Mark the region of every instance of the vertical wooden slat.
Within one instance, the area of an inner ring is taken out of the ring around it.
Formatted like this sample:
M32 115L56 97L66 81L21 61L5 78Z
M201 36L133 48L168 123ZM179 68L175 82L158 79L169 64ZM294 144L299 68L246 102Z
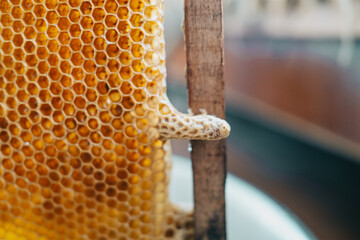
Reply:
M222 0L185 0L185 32L187 64L187 76L189 95L189 103L190 107L195 114L199 114L201 108L205 109L209 114L213 114L221 118L225 118L224 84L223 19L222 20L223 7ZM192 147L191 157L193 162L194 182L195 212L195 238L198 240L219 240L226 239L225 222L225 196L224 191L226 172L225 140L219 141L191 141Z

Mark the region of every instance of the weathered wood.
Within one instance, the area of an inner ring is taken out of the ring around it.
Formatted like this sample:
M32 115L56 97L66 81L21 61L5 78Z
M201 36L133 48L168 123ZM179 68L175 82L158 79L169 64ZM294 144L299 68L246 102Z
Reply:
M205 109L209 114L213 114L221 118L225 118L224 85L223 20L222 18L223 8L222 0L185 0L185 31L187 66L187 76L189 95L189 103L190 107L195 114L199 114L201 108ZM193 164L194 180L195 212L195 238L198 240L219 240L226 239L225 222L225 194L224 190L226 174L225 140L219 141L191 141L192 149L191 156Z

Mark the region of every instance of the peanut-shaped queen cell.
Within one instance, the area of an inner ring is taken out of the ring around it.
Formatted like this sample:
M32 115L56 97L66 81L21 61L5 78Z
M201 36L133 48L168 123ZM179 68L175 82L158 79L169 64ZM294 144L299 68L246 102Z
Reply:
M166 96L163 14L163 0L0 0L0 212L0 239L48 240L79 239L191 239L193 230L191 213L184 213L168 201L169 172L171 165L171 152L168 139L175 138L198 139L221 139L229 134L230 127L226 122L213 116L182 114L175 110Z

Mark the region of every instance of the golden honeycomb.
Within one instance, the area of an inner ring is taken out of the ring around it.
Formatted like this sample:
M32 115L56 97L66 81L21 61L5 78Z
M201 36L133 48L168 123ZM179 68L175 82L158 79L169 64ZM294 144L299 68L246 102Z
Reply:
M171 166L169 138L204 139L219 139L227 136L230 129L227 123L213 116L184 114L175 110L166 96L163 20L163 0L0 0L0 221L0 239L52 240L61 239L143 239L192 239L191 213L184 213L168 201L169 170Z

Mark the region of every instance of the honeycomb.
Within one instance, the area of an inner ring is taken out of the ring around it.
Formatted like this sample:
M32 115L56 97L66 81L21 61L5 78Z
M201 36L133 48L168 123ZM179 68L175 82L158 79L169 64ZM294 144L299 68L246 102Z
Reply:
M203 139L219 139L227 136L230 129L228 123L213 116L185 114L179 113L170 103L166 95L166 78L163 26L163 0L0 0L0 221L0 239L52 240L61 239L144 239L192 239L192 214L185 212L168 202L169 173L171 166L171 150L169 144L170 138Z

